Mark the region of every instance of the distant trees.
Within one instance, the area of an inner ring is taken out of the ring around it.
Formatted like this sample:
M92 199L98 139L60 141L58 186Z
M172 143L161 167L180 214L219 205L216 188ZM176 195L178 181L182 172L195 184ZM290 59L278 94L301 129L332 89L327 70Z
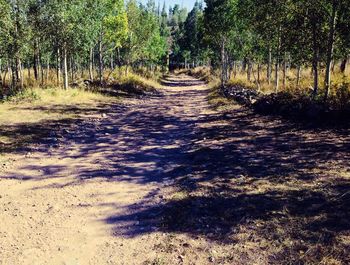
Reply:
M287 82L287 70L292 66L297 68L297 81L296 86L300 86L300 74L302 66L311 66L313 75L313 94L316 98L319 94L319 87L323 88L325 99L329 95L332 85L332 69L337 59L341 61L341 71L346 68L349 52L349 31L350 2L345 0L298 0L294 1L282 0L205 0L205 11L198 10L198 3L190 13L177 40L183 57L195 58L205 54L211 56L212 66L219 62L222 74L221 79L223 83L227 82L231 67L236 69L238 60L242 67L242 71L246 71L248 79L256 83L259 88L262 65L266 65L266 77L269 84L274 80L275 92L279 91L281 85L286 88ZM254 73L254 64L258 72ZM325 78L321 81L320 76Z
M247 79L260 87L262 72L265 68L267 82L275 87L276 92L288 85L287 70L294 66L297 70L296 86L300 87L301 71L302 67L311 67L313 78L313 97L320 97L320 87L326 100L332 89L332 70L337 61L342 72L346 69L350 51L350 2L345 0L213 0L197 1L190 12L178 5L171 7L167 10L166 4L157 7L155 0L149 0L144 6L135 0L74 0L0 0L0 86L8 85L14 89L24 87L24 71L39 84L44 85L54 76L49 76L54 68L56 83L66 88L79 77L78 73L88 71L89 80L94 80L97 72L100 83L104 80L106 67L112 70L117 66L125 66L125 73L132 67L146 67L152 72L157 66L168 67L169 63L177 67L185 67L210 64L221 69L221 80L224 85L229 79L232 72L236 75L239 67L247 75Z
M157 65L162 65L166 63L165 57L168 52L168 36L166 32L168 25L161 30L160 18L157 13L154 1L150 0L144 7L133 0L128 1L120 0L77 0L73 1L63 0L0 0L0 86L10 85L13 89L23 87L23 72L25 68L29 77L33 77L39 84L44 85L53 77L48 75L56 68L56 83L66 88L79 77L79 73L88 70L89 78L93 80L96 69L100 83L104 78L104 69L108 67L113 70L116 65L128 67L146 65L153 68Z

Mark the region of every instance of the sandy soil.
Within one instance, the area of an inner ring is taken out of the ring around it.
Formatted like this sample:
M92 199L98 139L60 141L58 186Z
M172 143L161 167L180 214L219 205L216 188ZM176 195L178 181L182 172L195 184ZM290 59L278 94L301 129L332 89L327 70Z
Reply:
M145 221L134 218L125 218L144 208L159 204L167 198L167 193L173 183L170 172L180 165L184 158L180 151L194 137L191 126L195 126L196 118L207 108L204 91L206 87L202 83L187 77L175 77L169 80L164 95L144 100L129 100L127 105L114 107L105 110L105 114L92 116L64 132L58 132L59 142L44 151L30 153L1 172L0 185L0 264L141 264L145 262L163 262L154 247L165 241L169 235L157 231L159 224L151 222L152 216ZM174 258L178 258L179 254L175 253Z
M161 95L139 99L127 99L125 104L110 105L101 111L91 112L85 118L66 128L59 128L52 133L53 142L27 153L0 171L0 264L12 265L21 264L222 264L346 264L350 259L350 216L349 137L348 130L338 131L301 127L276 119L259 116L239 107L228 113L219 113L209 108L207 87L201 81L185 76L170 76L165 82L165 88Z

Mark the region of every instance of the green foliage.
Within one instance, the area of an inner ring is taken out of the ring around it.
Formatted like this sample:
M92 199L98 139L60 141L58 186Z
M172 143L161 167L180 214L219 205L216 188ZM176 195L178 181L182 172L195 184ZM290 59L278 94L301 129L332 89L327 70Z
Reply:
M161 63L162 58L166 55L168 49L167 45L166 36L162 36L159 21L154 11L153 5L149 4L147 8L138 5L135 0L128 1L127 8L126 7L129 27L128 37L123 47L127 58L128 64L145 63L149 63L156 64Z
M128 24L127 15L124 8L124 1L122 0L117 0L112 3L111 4L111 9L112 11L104 18L105 38L108 42L114 43L114 47L117 48L121 47L123 42L127 39L128 29Z

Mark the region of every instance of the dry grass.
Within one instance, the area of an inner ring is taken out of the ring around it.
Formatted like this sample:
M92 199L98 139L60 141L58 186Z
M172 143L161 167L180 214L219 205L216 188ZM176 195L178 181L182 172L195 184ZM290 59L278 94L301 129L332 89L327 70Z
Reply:
M119 71L115 71L112 75L113 76L112 83L121 84L119 85L134 87L138 87L139 89L143 89L146 91L156 89L161 89L162 87L158 81L157 82L157 77L153 78L147 78L135 73L131 72L126 75L122 75Z
M49 111L42 111L40 107L43 107L49 110L50 108L54 109L58 106L66 107L85 108L91 107L101 102L110 102L116 100L101 94L91 92L81 89L73 89L65 90L57 88L44 89L38 88L28 89L21 93L8 99L8 100L0 105L0 126L16 125L22 123L36 123L42 120L69 118L73 115L68 111L65 113L57 113Z
M50 79L41 84L29 77L27 71L25 77L25 88L14 95L9 89L4 88L2 92L4 96L2 102L0 102L0 155L3 159L7 159L6 156L49 137L50 133L56 128L68 125L74 123L79 119L101 114L104 110L105 106L109 106L114 103L118 102L120 97L126 94L143 94L161 89L161 85L154 79L149 79L134 73L125 74L125 69L117 69L112 72L105 71L105 79L109 81L104 88L99 85L92 87L83 83L87 73L77 76L75 82L71 83L72 88L65 90L56 86L55 73L50 70L49 77Z
M26 89L21 93L8 99L7 101L0 104L0 162L6 161L11 159L12 155L23 148L26 148L37 142L46 139L55 130L62 126L68 125L76 121L86 115L94 109L97 109L99 104L105 105L117 101L117 99L100 94L90 92L80 89L74 89L64 90L55 88L45 89L36 88L34 89Z
M284 92L297 93L308 94L312 90L313 84L313 76L312 72L310 68L303 68L301 72L301 77L299 86L297 86L297 70L293 68L287 72L287 80L286 85L287 86L283 87L282 74L282 70L280 73L280 85L279 92ZM254 80L254 75L257 79L257 70L255 67L251 76L251 80L248 82L247 74L246 72L238 71L235 77L232 73L229 83L231 85L238 84L248 88L257 89L257 83L255 78ZM272 74L272 79L269 85L266 72L266 68L262 67L260 75L260 80L261 92L268 94L275 92L274 81L275 83L274 75L274 71ZM335 93L340 85L347 82L350 82L350 69L345 74L345 75L339 72L336 68L335 71L332 75L332 93ZM321 94L323 89L324 71L321 71L321 73L319 78Z

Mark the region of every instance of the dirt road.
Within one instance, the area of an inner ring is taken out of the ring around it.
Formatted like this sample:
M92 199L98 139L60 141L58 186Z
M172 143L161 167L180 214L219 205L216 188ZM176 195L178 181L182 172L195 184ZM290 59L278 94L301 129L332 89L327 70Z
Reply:
M1 173L0 184L0 264L140 264L145 261L157 260L158 254L154 249L154 245L164 242L166 235L157 231L159 223L152 223L149 216L145 222L133 213L160 203L166 199L168 186L173 184L172 174L185 158L183 152L195 137L193 129L198 118L207 108L203 83L185 77L167 80L167 88L163 95L142 101L136 100L123 107L117 106L105 110L105 114L94 117L59 135L60 147L52 146L49 150L30 154ZM145 231L153 232L146 235Z
M296 262L309 259L310 263L333 260L346 261L350 252L341 252L350 246L348 196L345 191L349 188L349 137L347 133L298 128L242 110L221 114L209 109L207 101L207 87L201 82L186 76L171 76L165 82L165 88L161 95L143 99L129 99L128 104L111 106L100 113L95 113L66 129L53 134L54 141L50 148L28 154L8 168L1 171L0 184L0 264L202 264L285 264L280 260Z

